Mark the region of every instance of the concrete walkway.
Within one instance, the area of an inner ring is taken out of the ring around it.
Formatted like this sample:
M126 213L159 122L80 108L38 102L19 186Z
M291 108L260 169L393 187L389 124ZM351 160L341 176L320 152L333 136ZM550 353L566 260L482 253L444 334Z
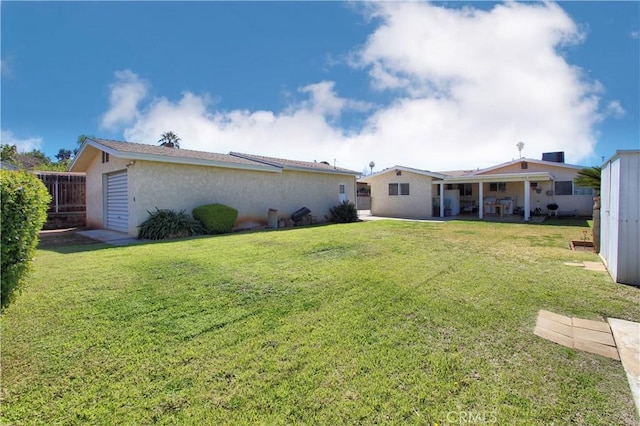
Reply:
M365 221L390 220L402 221L421 222L442 223L446 221L441 218L433 219L415 219L397 218L389 217L375 216L371 215L370 210L358 210L358 216L360 220Z
M614 337L623 366L626 372L629 384L630 385L638 414L640 417L640 323L632 322L619 319L609 318L608 321Z
M85 237L111 245L116 246L124 246L134 244L138 244L146 241L130 237L128 234L120 232L109 230L104 229L100 229L96 230L77 231L77 234L81 235Z

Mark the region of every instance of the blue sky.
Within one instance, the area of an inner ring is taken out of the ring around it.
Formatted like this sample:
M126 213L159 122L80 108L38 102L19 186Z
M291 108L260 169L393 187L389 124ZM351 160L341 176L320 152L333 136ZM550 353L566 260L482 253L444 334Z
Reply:
M565 151L567 163L596 165L619 149L640 149L640 2L495 3L491 2L384 3L296 2L25 2L4 1L0 4L2 77L1 108L2 143L14 143L24 150L39 148L52 158L60 148L74 148L79 134L155 144L163 131L172 130L182 138L182 148L222 152L237 151L304 160L324 160L357 170L366 170L370 160L380 169L398 164L432 170L486 167L518 157L516 142L525 142L523 157L539 158L542 152Z

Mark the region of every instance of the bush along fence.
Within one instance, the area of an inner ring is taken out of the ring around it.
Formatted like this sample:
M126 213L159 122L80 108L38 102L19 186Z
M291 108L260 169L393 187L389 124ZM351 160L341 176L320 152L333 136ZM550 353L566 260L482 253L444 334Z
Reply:
M1 306L5 307L9 304L28 269L35 252L38 240L38 233L41 229L46 219L47 206L50 202L50 196L44 184L33 174L22 171L12 171L0 170L1 226L1 275L0 279L1 287Z
M51 200L47 212L47 220L44 226L45 229L54 229L85 226L86 222L86 177L84 173L41 172L35 172L36 176L42 181L51 196Z

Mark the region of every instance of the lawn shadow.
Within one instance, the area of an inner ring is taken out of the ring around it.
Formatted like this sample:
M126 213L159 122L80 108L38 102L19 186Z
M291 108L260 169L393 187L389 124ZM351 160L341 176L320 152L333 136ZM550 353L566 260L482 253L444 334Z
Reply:
M78 231L84 231L84 228L68 228L70 229L50 230L41 231L38 236L38 240L37 250L52 251L61 254L68 254L112 248L119 246L110 244L87 237L79 234ZM142 240L140 243L146 242Z
M207 238L227 238L243 234L271 232L280 232L291 231L333 225L333 223L320 223L311 225L274 229L269 228L263 229L256 229L240 230L225 234L209 234L159 240L150 240L142 239L124 244L110 243L96 240L79 234L78 231L84 231L84 228L73 228L58 230L41 231L39 235L38 250L52 251L61 254L70 254L128 246L132 245L172 243L179 241L186 241Z

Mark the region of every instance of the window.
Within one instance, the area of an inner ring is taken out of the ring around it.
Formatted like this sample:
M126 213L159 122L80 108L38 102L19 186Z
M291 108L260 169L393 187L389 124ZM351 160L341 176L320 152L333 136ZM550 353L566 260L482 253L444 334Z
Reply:
M572 195L573 191L573 182L571 181L556 181L555 184L555 195Z
M106 163L109 162L109 153L102 151L102 163Z
M405 195L409 195L409 184L407 183L390 183L389 186L389 196Z
M574 184L573 191L573 195L589 195L593 196L594 192L593 188L586 187L575 185Z
M463 183L465 184L458 184L458 188L461 196L472 196L472 184L468 183Z
M496 191L505 192L506 190L506 182L500 182L496 183L490 183L489 186L489 191L492 192L498 192Z

